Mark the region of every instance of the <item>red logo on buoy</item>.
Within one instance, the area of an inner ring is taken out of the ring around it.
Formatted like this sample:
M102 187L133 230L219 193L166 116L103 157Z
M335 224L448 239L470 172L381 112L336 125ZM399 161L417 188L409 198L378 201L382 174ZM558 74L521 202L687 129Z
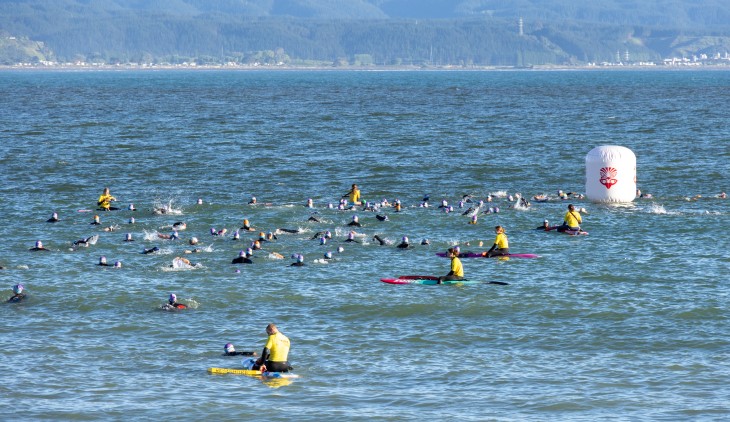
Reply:
M617 171L614 167L605 167L600 169L600 173L601 177L600 176L599 182L604 185L608 190L619 181L616 179Z

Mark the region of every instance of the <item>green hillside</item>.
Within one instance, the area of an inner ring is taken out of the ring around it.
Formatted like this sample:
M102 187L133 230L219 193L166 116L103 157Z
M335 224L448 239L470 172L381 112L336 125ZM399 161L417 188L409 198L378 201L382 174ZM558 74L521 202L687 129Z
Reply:
M224 0L56 0L0 1L0 27L7 36L0 48L0 64L43 61L52 58L63 62L144 63L285 63L463 66L521 66L555 64L559 65L617 61L617 56L635 61L660 61L665 57L722 56L730 51L730 1L706 0L700 3L682 0L608 0L588 5L570 0L468 0L458 1L436 0Z

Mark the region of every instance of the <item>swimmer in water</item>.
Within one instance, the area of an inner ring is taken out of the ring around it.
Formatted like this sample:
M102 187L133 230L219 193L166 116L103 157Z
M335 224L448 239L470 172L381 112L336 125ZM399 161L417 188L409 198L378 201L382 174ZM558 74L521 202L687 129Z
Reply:
M50 223L55 223L59 221L58 215L55 211L50 218L46 221Z
M330 239L332 236L331 232L328 230L326 231L322 231L318 232L313 236L309 239L312 240L324 237L326 239Z
M250 247L253 250L260 250L262 249L261 244L258 240L253 242L252 243Z
M253 195L248 203L250 205L255 205L257 202L256 196L255 198Z
M305 266L304 260L304 256L300 254L299 253L296 257L296 261L293 263L289 265L292 266L296 266L300 267L301 266Z
M505 256L509 255L509 248L508 239L506 235L505 230L502 226L496 226L495 231L496 235L494 243L491 248L487 251L485 255L486 257L499 256Z
M105 187L102 194L99 198L97 204L99 208L97 209L103 211L117 210L120 208L111 207L111 202L116 201L116 198L110 194L110 189L107 187Z
M382 246L386 244L386 243L387 242L378 235L374 235L372 239L378 242L380 246Z
M300 230L296 229L277 228L275 232L275 234L281 234L286 233L295 234L300 232Z
M111 225L113 226L106 227L102 229L103 231L108 232L112 232L114 231L119 227L115 225Z
M257 356L256 352L250 351L236 351L232 343L227 343L224 347L224 351L223 355L226 356Z
M402 242L397 245L397 248L403 249L407 249L411 247L408 237L404 236L403 236L401 241Z
M122 266L122 265L121 261L116 261L113 266L115 268L121 268Z
M193 267L197 266L197 264L194 264L189 260L185 258L181 257L176 257L174 258L173 259L173 264L170 265L170 267L175 268L175 262L181 262L185 264L186 265Z
M96 265L101 266L111 266L111 264L108 264L105 256L101 256L99 259L99 263Z
M428 239L424 238L421 242L421 245L430 245L430 241Z
M308 219L308 221L319 222L321 222L318 218L313 215L309 215L311 216Z
M195 249L189 250L185 250L182 252L186 254L195 253L199 253L203 251L202 249L196 248ZM196 237L192 237L188 242L189 244L193 246L198 244L198 240Z
M175 240L179 239L179 235L178 235L177 231L173 231L173 233L169 234L163 234L158 232L157 234L158 238L168 240Z
M389 219L387 215L378 215L380 214L376 215L376 219L380 221L389 221Z
M35 246L29 249L29 251L50 251L49 249L45 248L40 240L39 240L35 242Z
M126 242L133 242L134 240L131 233L127 233L124 240Z
M160 250L159 249L156 245L155 247L148 249L143 249L142 254L151 254L156 252Z
M306 202L305 207L309 208L313 208L314 207L312 198L308 198Z
M227 234L227 229L225 228L216 231L216 229L215 228L211 228L210 232L212 236L225 236L226 232Z
M356 215L352 217L352 221L346 225L349 226L362 227L362 225L359 221L358 216L356 216Z
M82 246L87 247L90 245L94 245L98 239L100 235L93 235L84 239L80 239L73 242L74 247L75 246Z
M133 203L130 203L128 207L128 210L131 211L136 211L136 209Z
M186 224L185 222L179 221L177 222L176 222L172 225L172 229L178 231L186 230L187 225Z
M9 298L6 302L9 303L18 303L26 299L27 298L27 294L22 292L24 292L24 286L21 284L17 284L13 286L13 291L14 295Z
M536 228L535 230L549 231L554 230L558 228L558 226L549 226L549 221L546 219L545 218L542 225L537 227Z
M251 226L248 219L244 219L243 221L243 225L240 229L240 230L247 231L255 231L255 229L251 227Z
M360 243L356 240L355 239L355 233L354 231L350 231L346 240L345 241L345 242L349 242Z
M188 307L187 305L177 302L177 296L173 293L172 292L169 296L167 304L163 305L163 309L168 310L183 309L187 309Z
M238 257L234 258L231 262L231 264L252 264L253 262L249 257L249 255L247 251L245 251L241 250Z
M89 224L92 225L100 225L100 219L98 215L95 215L93 221Z
M324 258L325 260L329 260L333 259L333 255L331 251L330 253L329 251L324 254Z

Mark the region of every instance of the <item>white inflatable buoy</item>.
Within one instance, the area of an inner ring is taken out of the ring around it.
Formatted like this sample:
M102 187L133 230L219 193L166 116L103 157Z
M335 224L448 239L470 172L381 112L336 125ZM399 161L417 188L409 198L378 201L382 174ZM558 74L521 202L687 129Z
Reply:
M634 200L636 195L636 156L630 149L621 146L608 145L595 147L586 156L586 197L593 202L630 202Z

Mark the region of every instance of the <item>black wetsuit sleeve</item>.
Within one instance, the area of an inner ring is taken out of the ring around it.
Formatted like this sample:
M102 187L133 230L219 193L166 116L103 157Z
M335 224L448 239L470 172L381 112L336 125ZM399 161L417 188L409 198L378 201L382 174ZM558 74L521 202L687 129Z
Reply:
M260 358L262 363L264 363L268 360L270 352L270 351L268 348L264 347Z

